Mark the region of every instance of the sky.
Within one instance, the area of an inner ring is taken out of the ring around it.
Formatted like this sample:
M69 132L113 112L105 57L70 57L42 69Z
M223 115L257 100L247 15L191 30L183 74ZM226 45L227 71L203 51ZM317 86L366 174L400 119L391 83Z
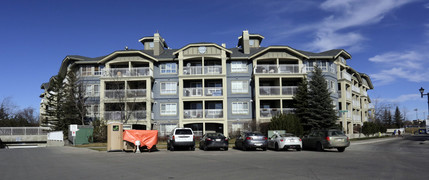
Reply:
M145 36L151 36L158 31L171 49L179 49L190 43L201 42L226 43L227 48L234 48L243 30L247 30L252 34L260 34L265 37L260 46L286 45L296 49L314 52L320 52L332 49L344 49L352 55L352 59L347 62L354 69L371 77L375 89L367 91L374 105L387 104L399 107L409 120L425 118L428 114L428 96L420 97L419 87L425 88L425 94L429 92L429 16L429 0L297 0L273 1L242 0L230 1L224 0L208 1L204 0L194 1L134 1L130 0L116 1L111 0L95 1L66 0L62 1L5 0L0 3L0 60L1 64L0 77L1 84L0 93L0 100L7 98L20 108L32 107L38 110L41 100L39 96L43 91L40 87L42 83L48 82L50 77L57 74L63 59L68 55L80 55L90 57L97 57L107 55L117 50L122 50L127 46L131 49L143 49L139 39Z

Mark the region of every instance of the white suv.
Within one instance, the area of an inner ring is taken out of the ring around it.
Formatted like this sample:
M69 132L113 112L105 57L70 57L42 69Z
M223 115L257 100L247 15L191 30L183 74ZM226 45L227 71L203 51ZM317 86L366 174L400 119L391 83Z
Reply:
M172 132L168 137L167 142L167 149L171 151L173 151L178 147L187 147L191 150L194 151L195 149L195 137L193 132L191 128L174 128Z

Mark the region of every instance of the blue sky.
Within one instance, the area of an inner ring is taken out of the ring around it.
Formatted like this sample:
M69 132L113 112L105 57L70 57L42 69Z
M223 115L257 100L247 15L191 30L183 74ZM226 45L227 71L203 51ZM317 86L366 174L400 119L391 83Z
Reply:
M315 52L339 48L344 49L352 55L352 59L347 62L356 70L370 75L375 88L368 92L373 103L398 105L401 110L406 112L408 119L416 119L416 107L419 119L428 114L427 97L421 98L418 90L421 86L429 91L429 6L429 0L330 0L248 1L131 1L42 1L1 1L0 12L0 58L1 64L0 79L2 83L0 90L0 99L10 97L15 104L21 108L30 107L39 108L41 90L39 85L48 81L50 77L57 74L61 63L66 55L79 55L91 57L103 56L127 46L131 49L140 49L144 47L137 41L144 36L151 36L158 31L172 49L178 49L189 43L202 42L226 43L228 48L234 48L242 31L247 29L251 33L258 33L265 37L261 46L278 45L287 45L297 49Z

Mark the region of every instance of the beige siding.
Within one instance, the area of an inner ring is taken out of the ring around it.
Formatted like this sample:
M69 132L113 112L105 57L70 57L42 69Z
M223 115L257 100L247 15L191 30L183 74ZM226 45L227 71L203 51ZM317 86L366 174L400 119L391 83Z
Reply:
M217 48L218 47L209 46L205 46L206 48L206 52L203 54L210 55L221 55L221 49ZM199 55L203 55L199 52L198 48L200 47L191 47L183 51L184 56L190 56Z

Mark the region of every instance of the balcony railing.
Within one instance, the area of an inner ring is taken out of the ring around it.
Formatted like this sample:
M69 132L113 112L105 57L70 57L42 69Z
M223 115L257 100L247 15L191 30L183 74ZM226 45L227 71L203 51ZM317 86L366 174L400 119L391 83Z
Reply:
M282 111L283 114L294 114L296 109L294 108L283 108Z
M142 120L146 119L147 115L146 117L146 110L142 110L138 111L133 111L129 112L130 114L130 115L129 119L132 120Z
M360 93L360 88L354 85L352 85L352 91L359 93Z
M102 76L105 77L137 77L152 76L152 70L148 67L141 67L137 68L104 68Z
M146 97L146 89L128 89L127 92L127 97L130 98L137 98Z
M351 93L347 91L346 94L346 99L350 100L352 97Z
M222 91L222 87L206 87L205 90L205 96L221 96L223 95Z
M115 120L120 121L125 119L125 112L121 111L105 111L104 114L104 119L107 120Z
M298 64L288 64L286 65L256 65L256 67L254 69L254 73L257 74L292 74L303 73ZM301 68L304 69L306 68Z
M189 110L185 110L183 111L184 115L184 119L195 119L202 118L203 116L203 110L201 109L187 109Z
M183 94L184 92L183 96L187 97L202 96L203 88L183 88Z
M351 81L351 75L348 73L344 71L341 73L342 77L340 78L348 80L349 81Z
M362 93L364 96L368 96L367 91L363 90Z
M125 96L125 90L123 89L116 89L114 90L106 90L104 91L105 97L106 98L113 99L117 99L124 98Z
M202 66L193 66L183 67L183 74L186 75L199 75L206 74L204 75L221 74L222 72L222 66L221 66L215 65L217 66L204 66L204 70Z
M298 87L296 86L282 86L284 87L276 86L263 86L259 87L259 92L261 96L265 96L282 95L295 95ZM281 92L280 90L281 88Z
M205 112L205 117L208 118L223 118L223 109L206 109Z
M281 109L279 108L262 108L260 111L260 117L263 118L270 118L277 115L277 114L281 113Z
M80 72L82 71L78 71L77 70L76 77L81 78L79 77L94 76L100 76L102 75L102 71L84 71Z
M222 66L205 66L204 69L204 74L221 74L222 72Z

